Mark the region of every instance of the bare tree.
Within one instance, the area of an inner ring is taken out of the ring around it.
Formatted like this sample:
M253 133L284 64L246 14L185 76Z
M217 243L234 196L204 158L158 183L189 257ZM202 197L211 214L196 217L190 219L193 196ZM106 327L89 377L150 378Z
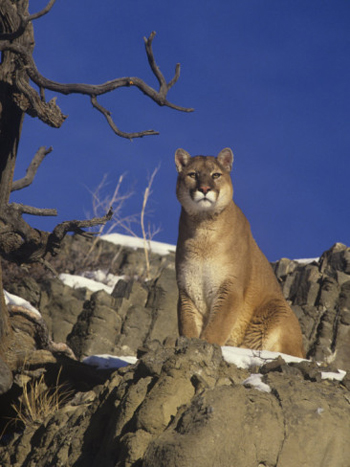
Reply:
M21 189L31 184L40 164L52 148L41 147L35 155L24 178L13 182L13 175L24 116L26 113L41 120L52 127L59 128L66 119L56 102L56 98L46 101L44 91L49 90L61 94L82 94L89 97L94 108L101 112L116 135L130 139L159 134L153 130L127 133L120 130L112 118L111 113L98 102L99 96L123 87L135 87L159 105L186 112L194 110L175 105L167 100L168 91L177 81L180 75L180 64L176 65L174 77L168 83L156 64L152 48L152 43L155 36L154 31L144 42L149 65L159 84L158 91L137 77L127 77L117 78L101 84L93 85L78 83L64 84L47 79L38 70L32 55L34 47L34 39L33 22L50 12L56 0L50 0L42 10L34 14L28 12L29 0L0 0L0 49L1 53L0 72L0 253L3 258L20 263L29 263L37 261L44 261L47 254L56 254L61 241L68 232L82 232L83 228L105 223L112 215L108 212L104 217L81 221L66 221L56 226L52 232L40 231L31 227L23 218L23 214L46 216L56 215L56 209L41 209L21 204L9 203L10 191ZM4 301L0 268L0 356L10 367L14 365L11 355L19 345L11 326L8 312Z

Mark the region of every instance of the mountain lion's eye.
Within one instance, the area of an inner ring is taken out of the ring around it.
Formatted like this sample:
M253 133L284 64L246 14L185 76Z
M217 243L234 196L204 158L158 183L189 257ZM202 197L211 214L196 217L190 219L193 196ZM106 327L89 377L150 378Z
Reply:
M190 172L189 171L188 176L194 179L197 177L197 173L195 172Z
M212 176L213 179L217 179L221 177L221 173L213 173Z

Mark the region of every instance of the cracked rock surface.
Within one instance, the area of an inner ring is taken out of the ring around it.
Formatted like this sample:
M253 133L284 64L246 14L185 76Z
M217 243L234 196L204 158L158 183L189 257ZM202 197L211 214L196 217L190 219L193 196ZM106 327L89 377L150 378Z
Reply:
M266 363L263 367L244 370L223 361L220 348L195 339L178 338L176 311L177 292L173 256L152 256L153 279L147 282L138 280L144 271L143 253L102 243L96 265L127 277L116 285L111 295L103 291L92 293L85 289L73 289L39 271L26 275L13 269L9 270L7 290L28 300L41 311L54 340L68 343L79 359L91 354L138 355L138 363L116 370L98 370L77 361L39 349L29 356L25 375L26 381L37 381L43 374L47 388L54 386L59 374L61 384L70 387L69 399L36 423L18 426L11 434L4 435L0 447L0 466L5 467L35 466L100 467L161 467L211 466L220 467L285 467L306 466L348 467L350 456L350 373L341 381L323 380L321 372L350 368L350 249L341 244L336 244L318 259L308 263L282 259L272 265L286 298L299 318L308 356L314 361L288 364L281 359ZM75 265L90 247L86 240L69 238L55 265L59 272L76 272ZM18 374L6 380L13 388L0 397L0 418L9 415L8 409L24 390ZM261 380L269 388L269 392L260 391L246 381L250 373L261 373ZM114 258L112 267L107 261Z
M286 364L264 370L264 382L270 386L272 392L266 393L242 384L250 373L223 361L220 348L201 341L181 338L174 347L161 346L144 354L136 364L114 372L105 382L94 387L84 399L81 392L70 402L50 416L38 427L28 427L8 445L1 455L1 465L37 467L50 466L142 466L146 467L225 466L249 467L264 466L280 466L285 467L326 465L330 467L346 466L350 457L350 406L349 391L340 382L310 381L306 365L299 369L296 363L293 372L286 371Z
M276 275L280 281L285 298L290 303L300 322L304 338L304 344L308 357L321 362L326 361L335 363L339 368L350 369L350 249L343 244L337 243L329 250L323 253L319 259L308 264L300 263L286 259L282 259L273 265Z

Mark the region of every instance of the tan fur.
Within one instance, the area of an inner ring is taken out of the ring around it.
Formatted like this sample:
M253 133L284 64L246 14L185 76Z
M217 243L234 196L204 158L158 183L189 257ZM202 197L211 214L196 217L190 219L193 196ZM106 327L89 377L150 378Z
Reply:
M233 190L230 174L233 160L232 150L226 148L220 152L217 158L210 156L198 156L192 157L184 150L178 149L175 154L175 160L178 173L177 196L182 206L176 256L176 269L179 292L178 311L179 334L189 337L199 337L211 343L282 352L304 358L301 332L298 320L284 298L270 264L257 245L252 236L249 223L240 209L232 200Z

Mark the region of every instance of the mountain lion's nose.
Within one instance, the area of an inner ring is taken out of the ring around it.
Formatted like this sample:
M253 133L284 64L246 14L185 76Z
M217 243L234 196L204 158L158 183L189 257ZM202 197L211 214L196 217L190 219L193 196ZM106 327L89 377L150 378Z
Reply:
M209 192L211 188L208 186L200 186L198 189L198 191L202 192L205 196L208 192L208 190Z

